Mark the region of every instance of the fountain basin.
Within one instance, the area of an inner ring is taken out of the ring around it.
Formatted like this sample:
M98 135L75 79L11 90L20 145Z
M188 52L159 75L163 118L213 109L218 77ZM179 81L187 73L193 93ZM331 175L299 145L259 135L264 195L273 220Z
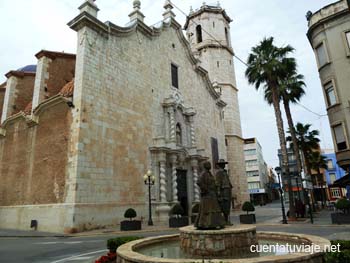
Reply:
M167 235L147 238L134 241L125 244L119 247L117 251L118 256L117 261L119 263L139 263L143 262L152 263L202 263L203 259L187 258L163 258L146 255L141 253L142 250L146 248L151 248L158 245L160 246L167 247L170 243L179 242L180 244L180 237L179 233L174 235ZM206 261L210 258L210 262L215 263L251 263L255 262L260 263L272 263L270 262L287 263L295 262L302 263L323 263L323 257L324 251L319 251L321 252L309 253L300 252L288 254L260 256L238 259L239 258L231 259L227 258L223 259L215 259L214 257L204 257ZM302 244L312 244L317 245L323 248L330 245L329 240L317 236L298 234L293 234L278 232L257 232L257 240L269 240Z
M180 248L185 254L190 255L194 258L198 258L209 257L214 258L243 257L250 254L250 246L258 244L256 234L256 226L246 225L233 226L218 230L197 230L193 225L179 228L180 234Z

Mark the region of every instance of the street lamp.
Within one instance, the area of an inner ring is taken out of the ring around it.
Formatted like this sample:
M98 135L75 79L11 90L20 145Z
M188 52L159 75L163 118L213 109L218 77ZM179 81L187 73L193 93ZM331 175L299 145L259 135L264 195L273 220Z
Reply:
M306 200L308 204L309 213L310 219L310 223L312 224L314 223L313 218L311 203L310 204L311 195L309 191L306 193L307 199L308 200ZM307 184L308 180L304 179L302 179L302 184L305 180L305 185Z
M155 178L151 171L149 169L146 174L143 177L145 185L148 185L149 199L149 214L148 225L153 225L152 216L151 199L151 186L155 184Z
M299 180L299 175L296 175L295 178L297 187L298 197L301 202L301 199L302 201L300 192L299 187L299 183L298 178Z
M282 216L283 220L282 218L282 224L289 224L287 223L287 219L286 217L284 204L283 191L281 185L281 178L280 180L281 169L280 167L276 167L275 170L278 176L278 179L280 187L279 189L280 191L281 202Z

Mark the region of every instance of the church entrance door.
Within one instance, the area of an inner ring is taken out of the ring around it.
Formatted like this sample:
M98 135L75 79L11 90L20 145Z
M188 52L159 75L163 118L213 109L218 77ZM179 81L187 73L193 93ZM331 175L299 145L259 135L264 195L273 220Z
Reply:
M184 210L185 214L185 216L188 216L188 201L187 182L187 171L178 169L177 172L177 181L178 199L180 203L180 204Z

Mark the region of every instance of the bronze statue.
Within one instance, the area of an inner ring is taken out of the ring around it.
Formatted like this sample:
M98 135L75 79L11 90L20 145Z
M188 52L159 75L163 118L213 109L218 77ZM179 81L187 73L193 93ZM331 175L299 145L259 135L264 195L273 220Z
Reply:
M222 213L218 200L216 189L215 178L210 172L211 166L210 162L204 162L203 166L205 170L201 175L197 183L200 188L201 193L201 197L199 209L199 213L194 224L197 229L218 229L223 228L225 224L225 220Z
M229 162L227 162L221 158L216 164L218 169L219 169L216 174L216 179L218 195L219 203L220 205L225 218L226 224L230 225L230 216L232 197L232 184L231 184L229 176L226 169L225 170L225 165Z

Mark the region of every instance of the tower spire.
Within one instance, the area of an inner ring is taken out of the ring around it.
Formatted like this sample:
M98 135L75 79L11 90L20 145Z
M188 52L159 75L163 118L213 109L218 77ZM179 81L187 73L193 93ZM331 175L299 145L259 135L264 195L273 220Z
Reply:
M174 18L176 16L172 10L173 8L173 6L169 0L166 0L163 7L164 7L165 11L163 14L163 18L165 19L170 18Z
M95 0L87 0L80 6L79 7L80 13L86 12L95 17L97 17L97 12L98 14L99 9L95 3Z
M138 20L143 22L145 17L141 11L140 12L141 6L141 1L139 0L134 0L133 3L133 11L129 14L130 20L131 21L133 21Z

